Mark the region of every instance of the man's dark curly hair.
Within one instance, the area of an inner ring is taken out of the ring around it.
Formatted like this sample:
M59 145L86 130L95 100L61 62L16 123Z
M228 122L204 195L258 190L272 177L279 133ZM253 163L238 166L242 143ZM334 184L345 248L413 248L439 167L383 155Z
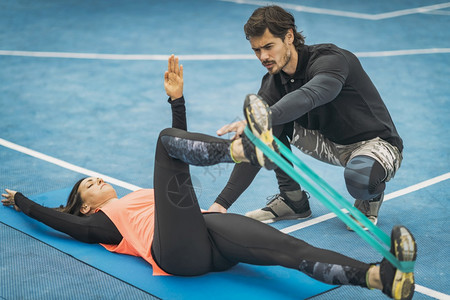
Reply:
M299 32L298 32L295 24L295 20L292 14L286 11L281 7L273 5L274 6L267 6L261 7L255 10L244 26L244 30L247 40L253 37L258 37L263 35L266 29L270 29L269 30L273 36L281 38L284 41L285 36L289 29L292 29L294 34L294 45L296 49L300 49L305 44L305 37Z

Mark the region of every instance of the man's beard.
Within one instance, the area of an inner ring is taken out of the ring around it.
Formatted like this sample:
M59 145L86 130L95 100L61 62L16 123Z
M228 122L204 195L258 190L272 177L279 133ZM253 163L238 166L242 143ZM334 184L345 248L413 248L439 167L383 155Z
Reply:
M268 72L272 75L277 74L289 63L291 58L291 54L290 50L286 47L285 46L286 51L283 56L282 59L281 64L282 62L282 67L279 68L273 71L272 70L268 70ZM265 61L261 63L265 66L268 64L274 64L275 67L279 65L274 61Z

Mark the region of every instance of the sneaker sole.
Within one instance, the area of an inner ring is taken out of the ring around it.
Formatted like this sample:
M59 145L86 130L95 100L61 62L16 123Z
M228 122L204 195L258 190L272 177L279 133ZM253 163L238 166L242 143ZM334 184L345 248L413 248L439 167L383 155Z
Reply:
M413 236L406 227L400 226L395 226L393 232L391 240L391 252L395 254L395 255L399 261L415 261L417 253L417 248L415 240ZM397 269L394 277L394 281L392 285L392 297L395 299L399 299L403 300L412 299L414 292L414 272L405 273Z
M363 225L363 224L358 221L351 215L350 216L364 231L368 231L368 228ZM378 219L379 218L373 217L368 217L369 220L375 225L377 225ZM354 230L351 227L347 226L347 230L352 231Z
M244 114L246 118L248 124L253 134L262 141L265 145L269 146L273 150L275 150L274 145L274 141L272 133L271 118L271 112L268 105L260 99L257 95L250 94L246 96L244 104ZM275 164L265 157L262 151L257 147L255 147L257 159L259 164L263 167L270 169L275 169Z
M312 212L311 211L307 211L307 212L300 214L286 216L278 217L261 221L260 222L268 224L273 223L278 221L289 220L301 220L310 218L312 216Z

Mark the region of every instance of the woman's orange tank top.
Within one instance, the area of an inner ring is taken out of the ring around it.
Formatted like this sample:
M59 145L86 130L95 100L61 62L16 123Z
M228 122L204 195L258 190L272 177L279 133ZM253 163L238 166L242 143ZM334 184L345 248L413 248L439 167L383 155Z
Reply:
M154 260L151 253L151 246L153 241L154 231L154 189L142 189L131 193L116 201L109 203L101 209L115 225L121 234L123 238L120 244L116 245L100 244L111 252L113 252L141 257L151 264L153 268L153 275L169 275L158 266Z

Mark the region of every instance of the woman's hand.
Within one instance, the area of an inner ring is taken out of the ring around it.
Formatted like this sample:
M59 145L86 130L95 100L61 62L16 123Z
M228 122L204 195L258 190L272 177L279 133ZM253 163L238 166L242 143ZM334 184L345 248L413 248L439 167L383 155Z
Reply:
M16 211L20 211L19 207L16 204L15 206L15 202L14 197L17 192L12 190L5 189L6 193L2 194L2 197L6 198L1 200L1 201L4 206L13 206Z
M183 66L179 64L179 59L173 55L171 55L168 60L168 69L164 75L164 85L167 95L173 100L183 97Z
M208 210L208 212L212 212L227 213L227 209L224 208L224 207L217 203L213 203Z

